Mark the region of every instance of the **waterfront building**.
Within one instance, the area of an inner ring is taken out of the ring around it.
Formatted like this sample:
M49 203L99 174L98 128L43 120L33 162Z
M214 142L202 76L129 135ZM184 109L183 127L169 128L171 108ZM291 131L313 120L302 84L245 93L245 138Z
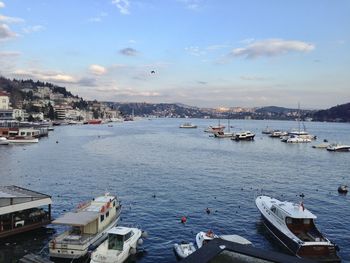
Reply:
M8 94L2 91L0 91L0 110L8 110L10 107L9 98Z
M51 205L52 203L51 196L16 186L12 185L10 186L0 186L0 238L2 238L39 228L50 223L51 223Z

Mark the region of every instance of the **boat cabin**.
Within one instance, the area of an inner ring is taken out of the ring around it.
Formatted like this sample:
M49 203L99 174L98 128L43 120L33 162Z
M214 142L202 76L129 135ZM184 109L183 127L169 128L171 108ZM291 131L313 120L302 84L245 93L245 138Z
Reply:
M317 217L308 210L304 208L304 204L295 204L284 202L280 202L282 203L272 205L271 210L275 216L284 222L289 230L297 237L301 240L305 242L319 242L326 241L322 235L315 226L314 221Z
M124 247L124 243L126 242L135 234L132 229L123 227L115 227L108 232L108 249L111 250L115 250L122 251Z
M0 186L0 238L2 238L28 231L38 228L51 223L51 205L52 203L51 196L12 185L10 186Z
M53 221L53 224L64 225L70 227L68 231L57 237L55 241L58 243L61 242L72 242L72 243L86 240L100 232L109 226L111 222L113 222L120 212L120 205L116 198L111 196L105 195L107 196L102 196L84 204L79 204L77 210L73 212L69 212L65 214L59 218Z

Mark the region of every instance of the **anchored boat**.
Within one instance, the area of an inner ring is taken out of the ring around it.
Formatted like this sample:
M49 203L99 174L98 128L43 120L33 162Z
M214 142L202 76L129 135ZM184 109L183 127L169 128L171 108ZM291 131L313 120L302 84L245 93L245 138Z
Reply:
M268 230L287 248L294 254L299 257L303 257L324 262L341 262L336 252L338 248L335 244L328 240L315 226L314 221L317 217L304 207L304 203L296 204L285 201L283 202L267 196L260 196L256 198L256 205L260 212L264 223Z
M87 203L78 205L76 211L67 213L61 217L53 221L54 224L69 226L69 230L55 237L49 244L50 257L55 258L62 258L75 259L85 257L89 251L89 247L95 247L105 240L108 231L117 224L120 216L121 208L119 200L114 196L107 193L103 196L100 196Z
M135 254L138 245L142 245L143 241L141 237L143 236L142 230L137 228L133 228L118 226L119 227L114 227L108 231L108 238L92 253L91 258L91 263L121 263L125 261L130 255Z

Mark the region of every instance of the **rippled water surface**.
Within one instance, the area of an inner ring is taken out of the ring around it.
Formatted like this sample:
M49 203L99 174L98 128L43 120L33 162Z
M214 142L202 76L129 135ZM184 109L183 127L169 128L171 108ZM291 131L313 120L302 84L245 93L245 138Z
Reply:
M123 205L122 224L137 224L149 232L149 237L144 243L145 252L138 262L175 262L173 243L185 240L194 241L196 232L211 229L220 234L239 234L250 240L256 247L283 252L282 248L268 234L261 222L260 216L253 199L262 188L264 193L280 199L298 202L300 193L305 193L305 206L318 216L317 225L328 238L338 244L341 249L340 254L345 262L350 262L350 195L344 196L338 195L337 188L341 183L349 183L350 153L332 153L325 150L311 148L311 144L290 145L268 137L260 132L268 125L273 128L288 129L298 127L296 122L270 121L249 121L239 120L231 121L234 130L251 130L257 134L254 142L237 142L226 139L215 139L202 131L210 124L217 124L215 120L191 120L198 125L198 129L179 129L182 119L155 119L114 124L112 128L105 125L90 125L57 127L48 138L43 138L37 145L28 145L0 147L0 179L2 185L13 184L50 194L53 198L53 216L57 217L63 213L72 209L79 203L108 191L118 195ZM60 227L50 226L48 230L40 231L36 234L31 233L0 242L0 262L11 262L29 252L46 251L45 247L54 233L62 231ZM318 140L312 144L321 143L323 139L350 144L350 125L333 123L306 123L309 132L318 136ZM189 218L185 226L180 223L180 219L184 214ZM207 215L205 210L208 206L213 213Z

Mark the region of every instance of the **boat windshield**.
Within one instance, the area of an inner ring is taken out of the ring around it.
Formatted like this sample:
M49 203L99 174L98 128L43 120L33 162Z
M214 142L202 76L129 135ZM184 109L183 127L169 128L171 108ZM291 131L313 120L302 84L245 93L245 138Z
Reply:
M124 240L124 236L123 235L109 234L108 237L108 249L111 250L117 250L122 251L123 249Z

